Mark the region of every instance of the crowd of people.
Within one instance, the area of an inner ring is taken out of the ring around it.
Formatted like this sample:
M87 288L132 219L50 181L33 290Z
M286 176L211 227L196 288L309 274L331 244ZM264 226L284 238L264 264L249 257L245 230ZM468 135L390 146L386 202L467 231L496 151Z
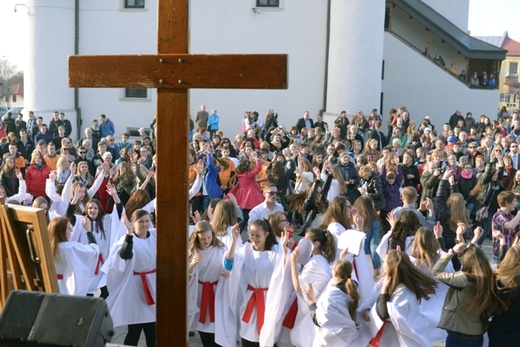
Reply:
M214 125L212 135L200 113L206 111L203 105L191 129L189 150L190 182L201 185L190 199L194 224L190 238L190 328L199 332L204 346L232 346L239 338L244 346L429 346L442 341L447 346L482 346L487 338L491 346L515 346L520 326L517 295L520 289L519 244L520 173L519 168L520 114L507 114L494 121L482 114L478 120L468 111L465 118L458 109L438 130L428 116L415 122L405 107L389 110L388 127L383 128L383 119L375 108L367 117L359 110L352 118L344 112L330 125L319 115L313 120L308 111L292 126L286 126L272 109L264 117L257 112L245 112L240 135L230 136ZM481 248L487 238L492 238L493 250L490 260Z
M425 346L444 340L447 346L482 346L487 335L491 346L515 346L520 329L518 316L520 221L520 173L519 169L520 115L511 114L492 121L483 114L477 121L469 111L464 118L458 109L438 131L428 115L416 123L405 107L389 110L388 127L383 129L383 118L375 108L367 117L361 110L352 117L343 112L330 126L320 114L314 120L307 111L294 125L286 127L272 109L264 117L257 112L244 113L241 133L230 137L221 130L216 108L209 114L203 104L191 125L188 161L191 211L189 237L189 328L199 333L204 346L233 346L240 339L243 346ZM114 124L103 114L84 131L85 136L75 144L70 137L70 124L63 113L54 112L48 126L29 112L29 121L5 119L6 136L1 140L2 162L0 176L2 200L47 209L50 236L61 294L100 295L108 304L115 326L129 325L125 345L136 345L143 330L149 346L155 345L155 231L154 227L155 159L154 139L143 132L141 139L132 142L125 132L117 143ZM480 248L487 238L492 238L493 250L490 260Z
M0 177L0 199L4 202L39 207L46 211L51 248L54 258L59 290L62 294L99 296L106 300L115 326L128 325L128 332L125 341L125 345L137 345L142 331L146 334L147 345L155 346L155 283L156 251L155 230L151 221L154 208L155 184L155 153L153 139L144 133L141 139L130 142L128 133L123 133L119 143L114 139L115 125L103 114L84 130L85 136L76 143L70 138L72 128L64 113L54 112L48 124L29 111L27 121L20 114L15 121L10 113L0 125L0 130L4 129L8 132L0 141L1 162Z

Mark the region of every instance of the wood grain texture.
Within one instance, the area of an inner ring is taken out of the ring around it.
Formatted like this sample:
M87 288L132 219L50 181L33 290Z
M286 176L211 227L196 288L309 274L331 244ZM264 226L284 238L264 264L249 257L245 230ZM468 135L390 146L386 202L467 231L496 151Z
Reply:
M287 89L287 55L265 55L261 54L247 55L199 55L177 54L160 54L158 55L86 56L69 56L69 86L80 87L171 88L237 88L260 89Z
M189 89L176 90L166 89L162 86L157 92L157 186L157 228L158 232L157 253L157 346L189 346L187 319L187 295L188 275L187 264L188 234L188 170L187 163L189 120ZM189 40L189 17L187 0L158 0L158 54L188 54Z

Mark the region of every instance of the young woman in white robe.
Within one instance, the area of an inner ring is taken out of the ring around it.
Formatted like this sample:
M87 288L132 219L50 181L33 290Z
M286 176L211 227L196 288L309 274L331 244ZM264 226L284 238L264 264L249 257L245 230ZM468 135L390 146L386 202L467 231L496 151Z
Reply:
M116 205L111 214L106 214L100 202L96 199L91 199L86 205L86 215L91 223L87 230L91 230L99 247L99 255L94 267L94 275L91 280L88 291L89 295L95 294L101 288L101 297L106 299L109 294L106 288L104 279L102 279L101 267L109 256L112 245L122 237L119 227L122 209L121 202L118 196L117 191L113 185L108 182L107 187L108 192L112 197ZM81 223L78 221L83 217L74 213L76 210L76 204L81 200L85 193L85 188L83 184L76 182L74 198L70 202L67 212L67 216L71 221L74 228L71 236L71 240L86 244L87 240L81 232Z
M156 298L156 231L152 227L150 215L147 211L137 210L133 214L130 222L125 215L123 219L126 229L126 233L112 248L109 257L102 267L102 271L107 275L106 282L107 288L110 293L106 301L115 327L128 325L128 331L123 344L137 346L142 331L144 331L147 346L155 346Z
M397 250L390 250L387 254L383 268L385 276L377 302L377 314L384 322L372 339L371 346L390 347L398 346L415 347L432 347L432 342L430 338L431 329L427 321L421 314L419 306L422 299L428 300L428 293L434 292L436 285L436 281L415 267L411 262L407 254Z
M415 233L421 226L418 218L414 212L409 210L405 210L396 219L390 212L387 219L391 226L391 230L386 233L382 238L379 245L376 250L377 253L383 262L388 251L394 249L398 249L410 255Z
M92 232L82 229L90 244L86 245L70 240L71 234L73 229L68 218L62 217L58 217L49 222L48 229L52 252L54 256L54 260L60 294L84 296L87 294L88 286L93 275L94 267L98 256L99 250ZM84 225L89 224L85 216L81 223Z
M347 260L343 259L339 259L335 263L332 270L332 279L323 292L317 301L313 288L313 284L309 283L306 289L306 295L310 305L309 309L313 322L318 328L312 344L313 347L337 346L357 346L357 332L356 311L359 301L359 294L357 290L357 285L352 278L353 265Z
M240 321L239 334L242 339L242 346L246 347L253 346L272 346L275 342L276 330L280 329L283 311L292 289L287 256L288 252L286 246L288 235L284 232L281 239L283 244L277 245L274 233L270 232L268 225L263 219L253 221L249 228L249 238L251 242L246 244L235 252L235 245L240 236L239 229L233 233L233 244L225 254L224 263L224 268L231 272L230 279L230 288L231 306Z
M221 329L216 329L219 324L216 324L216 306L221 305L223 301L220 297L216 298L217 287L222 285L230 274L224 270L222 259L227 248L217 237L209 222L205 221L196 223L194 231L189 240L189 308L189 329L198 331L204 347L222 346L215 342L215 334L221 332ZM233 228L238 229L240 225L236 224Z
M410 258L413 264L426 274L437 281L437 287L434 293L428 293L428 300L422 300L419 308L423 316L427 321L430 327L431 335L430 333L431 340L435 343L445 341L447 334L445 330L437 328L441 315L446 294L448 290L448 286L441 282L436 280L432 273L432 269L436 262L444 253L438 240L436 240L442 238L442 227L438 221L434 228L434 232L426 227L422 227L417 230L414 241L412 246ZM451 262L445 271L453 273L455 272Z
M310 283L314 291L314 295L318 298L329 282L332 276L332 270L331 263L335 260L336 246L332 234L328 231L320 229L307 229L304 240L300 240L299 246L291 255L291 266L292 282L296 295L297 311L293 321L283 320L287 328L292 328L291 334L291 343L296 347L303 347L310 346L310 342L314 340L315 332L317 328L313 323L309 311L309 307L310 303L304 294L302 288L306 289ZM306 242L311 243L312 251L311 258L306 261L300 257L300 247L304 248ZM291 303L291 308L288 315L290 317L294 315L293 308L294 303ZM300 272L298 268L299 262L304 263L303 267Z
M73 184L74 179L77 169L77 164L72 162L70 168L71 170L71 174L63 186L61 194L57 194L55 185L56 179L56 172L52 171L47 180L45 190L47 195L52 201L49 211L51 216L62 216L66 215L69 204L76 193L76 186L79 184ZM94 196L101 186L103 179L103 175L98 175L91 187L87 189L84 183L78 182L86 189L79 193L83 194L78 201L76 209L76 214L81 214L85 211L85 206L89 199Z
M337 245L336 260L343 249L348 249L348 254L347 259L353 264L354 268L353 278L359 283L359 291L361 295L361 303L366 300L374 285L373 277L371 267L364 253L364 243L367 235L362 231L364 223L363 219L345 196L337 196L331 203L326 213L321 227L330 231L334 237Z

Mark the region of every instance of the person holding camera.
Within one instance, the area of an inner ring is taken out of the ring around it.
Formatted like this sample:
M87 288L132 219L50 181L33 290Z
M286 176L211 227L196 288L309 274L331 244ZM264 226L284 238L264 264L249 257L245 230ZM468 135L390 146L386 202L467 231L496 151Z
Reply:
M431 161L426 164L425 169L422 176L420 180L422 188L423 188L422 192L421 201L422 201L428 198L434 200L437 194L437 188L441 177L442 171L442 167L439 167L437 162Z

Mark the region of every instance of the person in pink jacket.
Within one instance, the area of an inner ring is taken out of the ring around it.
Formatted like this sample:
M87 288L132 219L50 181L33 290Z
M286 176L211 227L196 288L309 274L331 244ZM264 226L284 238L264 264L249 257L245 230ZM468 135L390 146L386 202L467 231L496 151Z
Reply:
M262 170L262 163L258 158L256 153L253 151L248 158L242 159L241 160L236 169L238 183L230 191L227 195L234 195L238 204L242 208L244 219L240 224L241 230L246 226L249 218L249 212L250 210L264 201L264 196L256 180L256 175Z

